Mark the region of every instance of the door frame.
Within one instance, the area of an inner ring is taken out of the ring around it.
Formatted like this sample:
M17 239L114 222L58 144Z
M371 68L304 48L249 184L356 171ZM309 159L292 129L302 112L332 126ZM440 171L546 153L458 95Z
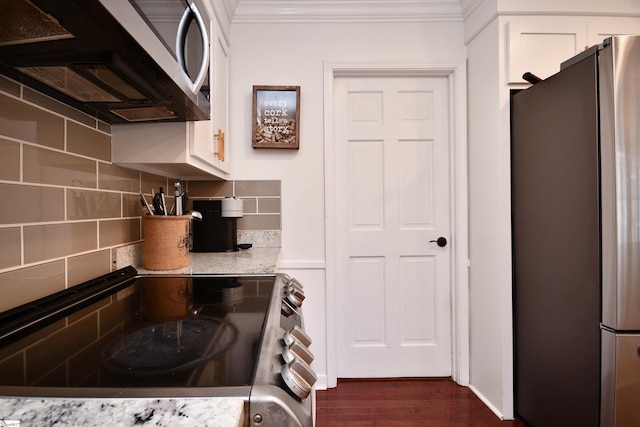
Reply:
M468 209L468 197L466 89L466 61L446 61L427 60L423 61L324 61L324 125L325 223L327 357L327 387L337 386L337 328L336 321L337 299L341 296L336 284L337 261L335 248L337 236L336 219L337 211L335 170L334 79L340 77L446 77L448 81L449 109L449 126L451 142L449 148L451 193L450 210L452 214L450 239L452 251L450 268L451 286L452 379L463 387L469 385L469 307Z

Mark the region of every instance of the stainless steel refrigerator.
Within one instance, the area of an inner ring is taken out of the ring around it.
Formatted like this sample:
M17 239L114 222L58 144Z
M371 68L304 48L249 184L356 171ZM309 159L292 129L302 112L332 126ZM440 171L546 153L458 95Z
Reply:
M563 63L560 72L521 91L513 91L511 99L512 215L515 414L532 427L640 426L640 36L621 36L610 38Z

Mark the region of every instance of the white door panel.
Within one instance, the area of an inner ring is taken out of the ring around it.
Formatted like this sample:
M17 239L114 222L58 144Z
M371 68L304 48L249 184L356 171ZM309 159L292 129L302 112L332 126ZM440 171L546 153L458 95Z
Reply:
M337 210L342 213L337 220L338 289L342 290L338 310L338 377L445 376L451 374L450 250L449 246L441 248L430 241L442 236L450 238L449 138L447 80L439 77L389 78L336 78L335 90Z
M365 230L369 231L373 229L382 230L384 215L383 209L384 203L384 192L383 183L384 175L383 164L382 141L353 141L349 146L349 167L352 172L349 177L349 190L354 201L350 205L350 225L353 230Z
M400 292L401 306L400 310L402 323L400 346L418 346L425 345L435 342L435 319L434 312L424 308L436 306L435 293L434 261L433 257L401 257L400 276Z
M385 330L384 317L377 314L385 311L384 279L384 259L380 257L362 257L350 259L351 283L349 301L366 301L366 304L354 304L350 314L350 346L357 347L385 346Z

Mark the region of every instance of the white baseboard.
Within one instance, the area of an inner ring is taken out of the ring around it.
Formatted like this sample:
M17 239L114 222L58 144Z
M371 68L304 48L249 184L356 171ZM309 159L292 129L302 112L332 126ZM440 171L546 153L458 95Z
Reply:
M314 387L317 390L327 390L328 388L328 384L327 375L325 374L318 374L317 377L318 379Z
M501 411L500 411L489 401L475 388L471 385L468 385L469 389L496 415L499 419L503 420L505 419Z

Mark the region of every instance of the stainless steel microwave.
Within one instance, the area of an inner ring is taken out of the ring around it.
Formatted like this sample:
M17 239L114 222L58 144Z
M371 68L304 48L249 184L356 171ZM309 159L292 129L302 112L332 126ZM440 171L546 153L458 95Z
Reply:
M20 82L112 124L149 121L188 121L209 119L209 30L213 15L210 5L200 0L166 0L162 1L136 0L4 0L0 2L0 15L4 18L0 32L0 72Z

